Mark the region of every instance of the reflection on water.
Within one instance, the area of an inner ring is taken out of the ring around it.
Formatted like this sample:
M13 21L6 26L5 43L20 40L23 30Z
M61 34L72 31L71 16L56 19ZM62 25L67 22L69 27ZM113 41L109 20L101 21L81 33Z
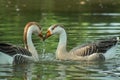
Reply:
M0 78L6 78L7 76L10 77L8 76L12 77L12 72L11 74L12 70L12 66L10 65L0 65Z
M120 34L120 16L119 9L118 9L114 7L110 7L111 10L109 12L114 9L117 12L111 13L106 13L107 11L104 12L104 10L108 9L109 5L107 3L98 5L100 7L95 8L93 7L97 5L89 6L93 4L95 0L93 1L89 0L85 0L85 5L89 3L88 2L92 1L86 6L82 5L84 1L76 6L72 7L73 1L75 1L76 0L72 0L68 6L66 1L64 4L58 4L57 4L59 8L55 7L54 9L53 7L56 6L57 1L51 0L54 2L51 2L47 5L34 4L35 8L32 5L32 11L30 5L31 4L33 4L32 2L28 3L17 0L16 2L10 1L1 0L2 5L1 3L0 16L0 42L5 42L14 44L18 46L23 46L23 30L26 23L30 21L37 21L43 28L43 33L44 35L47 29L50 25L58 23L64 25L64 27L67 33L68 37L68 43L67 49L69 50L78 45L96 40L96 39L109 37L114 36L119 36ZM116 55L113 59L109 60L107 60L104 62L86 62L64 61L60 61L55 59L55 52L58 42L58 36L53 36L51 37L43 43L40 39L35 36L33 36L33 41L36 47L40 57L40 61L36 63L30 64L13 66L11 65L0 65L0 80L120 80L120 68L119 70L120 64L120 43L115 53ZM40 0L41 4L44 3L49 3L45 0ZM63 5L64 10L63 9L64 12L61 12L61 10L60 5ZM48 13L43 10L47 11L46 9L49 6ZM101 12L101 13L98 12L99 8L100 8ZM67 9L65 8L64 9L65 5L67 5ZM77 10L81 9L82 7L82 11L78 11ZM117 4L118 0L113 4ZM73 9L69 13L69 11L71 8ZM51 4L55 4L52 6L50 6ZM110 4L111 2L113 0L110 0ZM72 11L77 11L77 12L72 12ZM68 9L68 12L65 12L67 10ZM53 11L55 10L56 12ZM85 11L88 10L87 12Z
M43 43L40 39L35 36L33 36L33 40L40 56L40 62L28 65L20 65L16 66L8 65L0 65L0 79L3 80L109 80L119 80L119 69L118 71L119 65L119 60L120 62L119 55L120 51L119 48L119 44L118 47L116 53L115 51L116 56L112 59L111 60L107 60L104 62L99 63L99 62L84 62L64 61L59 61L55 59L55 51L57 46L58 40L58 36L55 36L51 37ZM52 24L59 23L59 24L63 24L66 31L68 35L68 47L67 45L68 50L69 50L78 45L85 43L90 42L97 39L102 38L113 36L119 36L120 29L119 27L120 25L118 21L119 17L115 17L120 15L116 14L116 15L91 14L81 14L75 13L68 15L69 14L55 13L42 13L40 21L40 23L38 19L37 21L43 26L43 34L45 33L47 28ZM24 22L20 19L20 22L15 20L17 22L11 23L8 21L5 23L0 23L0 34L1 36L0 40L1 42L5 42L12 43L18 46L23 46L22 36L23 34L23 30L24 26L29 19L28 17L25 22ZM37 17L36 15L33 17ZM23 17L24 19L24 16L20 16Z
M58 60L49 61L45 60L47 61L42 61L38 63L34 64L20 65L15 66L13 67L10 65L1 65L0 68L0 79L3 80L72 80L70 79L75 80L109 80L107 79L112 80L118 80L120 79L119 76L120 76L119 72L119 68L120 67L116 68L117 65L113 64L115 65L110 64L111 62L115 63L114 62L112 59L110 62L105 61L107 62L98 63L94 62L82 62L66 61L56 61Z

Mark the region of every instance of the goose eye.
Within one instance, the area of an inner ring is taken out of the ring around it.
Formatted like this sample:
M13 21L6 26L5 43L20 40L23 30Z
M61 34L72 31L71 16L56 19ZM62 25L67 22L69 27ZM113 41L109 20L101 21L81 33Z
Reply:
M55 27L52 27L52 29L53 31Z
M59 25L56 25L52 27L52 31L53 30Z

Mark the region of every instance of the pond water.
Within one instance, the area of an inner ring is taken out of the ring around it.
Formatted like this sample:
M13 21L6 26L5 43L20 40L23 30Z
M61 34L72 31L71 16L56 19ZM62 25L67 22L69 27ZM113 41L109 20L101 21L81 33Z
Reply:
M42 0L40 1L42 5L34 4L32 7L32 1L30 0L29 4L26 2L21 1L17 0L16 2L12 1L7 1L1 0L0 11L0 42L4 42L13 44L15 45L24 47L23 40L23 29L27 22L34 21L38 22L42 27L43 29L43 34L45 35L47 29L50 25L60 23L58 24L63 24L68 36L67 47L68 51L69 50L79 45L85 44L85 43L94 41L98 39L103 38L115 36L119 36L120 34L120 14L117 7L112 7L117 10L113 12L112 11L110 6L110 10L108 10L103 2L99 5L101 9L102 8L106 7L105 8L102 12L96 11L91 12L89 7L87 7L88 9L87 11L85 6L80 7L83 12L77 10L79 9L75 9L71 8L72 11L69 11L70 7L68 4L68 9L63 9L63 12L61 10L58 6L58 11L57 8L53 8L53 6L51 6L52 2L52 0L49 4L47 9L47 4L46 0ZM23 65L17 65L15 66L6 64L4 65L0 65L0 80L120 80L120 63L119 65L120 57L120 44L118 44L115 54L116 54L113 58L104 62L92 62L60 61L55 59L55 52L58 42L58 36L53 36L49 38L44 42L42 42L39 38L34 35L33 36L33 41L36 47L40 57L40 61L36 63L34 63ZM85 4L84 1L89 1L91 0L80 0L84 2L79 3L81 4ZM66 0L66 1L63 5L65 6L68 1ZM106 8L109 12L104 11ZM119 0L115 3L119 2L120 4L120 1ZM34 3L40 2L36 0L36 2ZM69 12L64 12L67 10ZM42 4L44 1L44 5ZM98 6L97 8L94 10L97 10ZM99 0L100 3L101 0ZM60 6L61 2L59 5Z

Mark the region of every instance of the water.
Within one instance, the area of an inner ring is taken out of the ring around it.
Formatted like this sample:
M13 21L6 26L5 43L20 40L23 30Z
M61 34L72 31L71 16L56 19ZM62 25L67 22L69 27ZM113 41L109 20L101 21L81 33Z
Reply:
M79 12L79 10L76 6L72 7L73 3L71 1L69 4L67 0L64 4L59 3L58 7L54 7L56 2L52 1L48 3L46 0L41 0L40 2L36 0L35 2L30 1L29 4L27 2L23 2L18 0L16 2L12 1L7 1L1 0L0 19L0 42L4 42L13 44L15 45L24 47L23 40L23 30L26 23L32 21L36 21L42 26L43 30L43 34L45 34L47 29L50 25L58 23L64 25L64 27L66 31L68 36L67 49L69 50L75 47L84 43L90 42L100 38L104 38L114 36L119 36L120 30L120 22L119 24L120 16L119 9L114 7L110 7L108 10L108 5L100 0L99 1L96 5L96 9L92 8L94 6L88 7L93 4L93 2L89 0L83 1L84 2L79 2L80 6L76 3L81 9ZM117 55L113 58L104 62L87 62L65 61L60 61L55 59L55 52L58 42L58 36L53 36L49 38L43 43L38 37L34 35L33 37L33 41L36 47L40 57L40 62L23 65L19 65L15 66L11 65L0 65L0 80L120 80L120 71L119 67L120 67L119 63L120 59L120 46L119 44L115 53ZM111 0L109 4L112 6L117 6L119 1L119 0L118 1L111 4ZM60 4L61 4L63 8L63 12L61 11ZM88 4L86 3L90 4L88 6L84 6L84 4ZM65 5L67 5L67 9L65 9ZM114 12L111 11L115 8ZM31 6L33 2L34 3L33 6ZM90 9L94 9L91 12ZM99 3L100 3L98 6L97 5ZM40 4L37 3L39 2ZM101 11L103 12L98 12Z

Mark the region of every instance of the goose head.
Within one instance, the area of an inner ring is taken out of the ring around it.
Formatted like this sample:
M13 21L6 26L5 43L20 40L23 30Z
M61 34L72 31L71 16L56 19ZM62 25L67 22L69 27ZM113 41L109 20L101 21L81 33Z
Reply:
M61 25L56 24L54 25L53 25L49 27L45 36L43 40L44 40L51 36L52 35L57 34L61 34L64 29L63 29Z
M24 37L28 36L26 35L30 33L37 35L43 40L42 29L40 25L36 22L30 22L25 26L24 31Z
M33 33L33 34L37 35L42 39L43 39L42 30L41 26L40 25L36 23L37 24L32 25L34 26Z

